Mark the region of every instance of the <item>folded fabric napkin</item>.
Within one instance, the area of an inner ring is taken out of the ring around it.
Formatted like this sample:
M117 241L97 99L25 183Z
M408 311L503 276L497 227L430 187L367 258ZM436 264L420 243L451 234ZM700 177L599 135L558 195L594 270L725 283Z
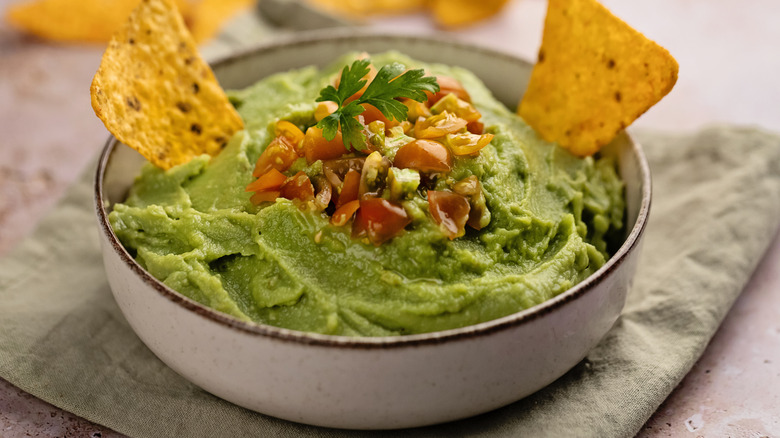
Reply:
M636 136L648 154L654 179L653 206L637 277L622 316L601 343L580 364L550 386L512 405L471 419L408 431L408 436L521 436L630 436L636 433L694 364L753 271L780 224L780 137L760 130L734 127L715 127L691 135L679 136L640 132ZM189 383L157 359L132 332L111 296L102 266L92 196L93 169L89 169L33 234L0 264L0 375L19 388L68 411L134 437L183 436L363 436L367 433L316 428L268 417L225 402ZM375 432L376 436L397 436L397 432Z

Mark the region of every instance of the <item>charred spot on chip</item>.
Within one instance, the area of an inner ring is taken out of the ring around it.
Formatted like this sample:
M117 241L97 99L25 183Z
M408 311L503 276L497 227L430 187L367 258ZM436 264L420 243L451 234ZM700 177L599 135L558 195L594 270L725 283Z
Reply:
M185 62L186 65L191 65L194 60L195 59L191 56L189 57L187 57L184 62Z
M615 99L617 102L621 102L622 98L620 91L616 91L615 94Z
M615 60L613 59L609 59L607 62L607 66L609 69L613 69L615 66Z
M224 149L225 148L227 144L227 140L222 136L218 136L214 138L215 142L219 144L220 149Z
M190 111L191 107L191 106L189 103L185 102L177 102L176 106L181 112L186 113Z
M198 83L196 82L195 81L192 85L192 88L195 94L197 94L199 92L200 88Z
M540 49L538 55L538 63L540 63L544 62L545 58L545 54L543 50Z
M141 103L140 102L136 96L127 96L126 101L127 105L132 109L136 111L140 111L141 107Z
M190 127L190 131L195 133L196 134L201 134L202 130L201 126L197 123L193 123Z
M135 40L132 38L131 37L128 41L129 44L133 45L135 44Z

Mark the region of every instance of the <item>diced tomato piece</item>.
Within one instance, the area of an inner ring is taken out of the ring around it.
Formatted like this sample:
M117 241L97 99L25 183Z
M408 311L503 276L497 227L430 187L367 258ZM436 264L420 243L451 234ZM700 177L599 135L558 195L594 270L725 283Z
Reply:
M492 134L485 134L479 135L467 133L462 133L460 134L448 134L445 139L445 143L447 144L454 154L460 156L474 154L478 152L490 143L495 136Z
M422 172L447 172L451 170L452 164L452 159L449 150L442 143L432 140L427 140L417 139L399 148L395 155L394 166L400 168L410 168L418 170Z
M360 202L356 199L346 203L340 207L336 209L331 218L331 224L338 226L342 226L346 224L360 207Z
M339 130L333 140L325 140L322 129L312 126L306 132L303 142L303 149L307 162L310 164L318 160L328 160L340 157L347 152L342 140L342 136Z
M304 138L304 134L297 126L290 122L285 120L281 120L277 122L275 129L275 137L283 137L288 140L288 144L289 143L297 148L300 143Z
M258 205L264 202L272 202L276 200L280 195L280 191L276 190L277 191L271 191L257 192L253 194L250 200L254 205Z
M338 109L338 103L331 101L325 101L323 102L319 102L315 110L315 120L318 122L334 112Z
M471 102L470 96L461 83L455 79L447 76L439 75L437 77L437 81L440 87L440 91L436 93L425 92L428 96L428 105L431 106L447 95L453 92L458 98L467 102Z
M368 125L372 122L376 121L380 121L384 123L387 130L388 129L401 123L394 119L390 120L378 109L374 106L369 104L363 104L361 105L364 109L364 112L360 114L364 120L364 124Z
M286 176L277 170L273 168L261 176L255 181L248 185L245 190L248 192L258 192L278 190L287 178Z
M416 138L422 138L429 139L441 137L451 133L455 133L467 126L467 121L447 111L441 113L424 119L420 119L415 123L414 132Z
M338 199L335 205L337 209L348 203L358 199L358 195L360 182L361 173L355 170L350 169L345 176Z
M484 130L484 125L482 122L478 121L473 121L475 122L469 122L467 125L467 130L472 133L475 134L479 135L483 134Z
M358 157L356 158L348 158L323 161L323 173L333 186L338 187L342 185L346 174L351 169L360 172L363 167L365 159L364 157Z
M470 208L467 224L473 228L479 230L488 225L490 221L490 213L486 204L486 200L482 190L482 186L479 180L474 174L453 185L453 191L467 198L469 202Z
M280 188L280 196L287 199L294 200L298 200L304 202L310 201L314 199L314 188L309 178L303 171L300 171L287 180Z
M352 232L353 238L367 237L371 243L378 246L396 236L400 234L405 227L412 221L402 206L391 202L381 198L370 198L360 201L360 207L353 223Z
M450 240L465 235L465 226L469 217L470 207L468 200L463 196L455 193L444 191L432 191L428 190L428 196L429 208L431 215L442 231Z
M281 172L287 170L298 157L295 147L284 137L275 137L266 148L257 160L255 168L253 172L253 176L258 177L266 173L273 168Z

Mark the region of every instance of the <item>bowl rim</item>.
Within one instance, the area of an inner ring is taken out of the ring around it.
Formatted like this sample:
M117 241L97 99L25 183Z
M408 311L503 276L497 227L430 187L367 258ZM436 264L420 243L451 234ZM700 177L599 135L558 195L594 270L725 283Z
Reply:
M142 281L166 298L185 309L222 326L250 336L258 336L295 344L329 347L333 346L372 350L437 344L480 337L521 326L560 309L581 297L604 280L625 261L628 255L638 244L647 224L651 203L652 188L650 170L646 157L641 147L627 131L623 131L637 158L641 174L642 192L640 207L635 224L619 249L602 267L582 281L557 296L524 310L493 320L458 328L419 334L372 337L356 337L305 332L252 322L246 322L203 305L170 288L154 277L137 263L119 241L108 221L108 215L104 203L103 179L114 150L122 144L110 134L99 157L94 184L94 199L98 223L111 248L127 267L140 277ZM522 58L488 48L461 42L455 42L431 35L399 34L376 32L319 30L262 43L220 58L211 63L212 68L236 62L246 57L296 46L352 39L359 37L385 38L444 44L461 49L472 50L517 62L528 63Z

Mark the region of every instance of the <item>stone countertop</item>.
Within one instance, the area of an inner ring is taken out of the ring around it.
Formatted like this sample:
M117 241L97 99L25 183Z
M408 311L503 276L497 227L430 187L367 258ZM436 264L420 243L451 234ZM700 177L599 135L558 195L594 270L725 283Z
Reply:
M92 112L87 90L104 48L97 46L66 46L47 43L21 35L0 22L0 220L0 256L5 255L29 233L100 150L108 134ZM674 92L636 122L636 126L673 132L690 131L714 122L751 124L780 132L780 87L776 79L780 64L775 45L780 39L780 9L775 0L659 0L652 2L626 2L602 0L616 14L669 49L681 63L680 78ZM640 432L641 437L679 436L684 437L715 436L747 437L780 436L780 268L780 237L775 236L765 257L697 364ZM45 403L0 379L0 436L83 437L117 437L121 435ZM500 16L468 29L447 34L451 37L534 59L539 44L546 2L539 0L514 0ZM433 33L429 20L422 14L369 22L372 27L419 33ZM2 11L12 0L0 0Z

